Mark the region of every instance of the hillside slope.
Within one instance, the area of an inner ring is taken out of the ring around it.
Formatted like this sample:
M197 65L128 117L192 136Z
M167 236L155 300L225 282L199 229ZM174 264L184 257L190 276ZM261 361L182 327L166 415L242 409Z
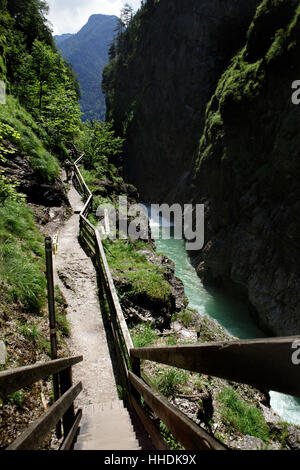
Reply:
M101 88L101 80L103 67L108 61L108 54L109 46L114 36L117 22L117 16L100 15L93 15L89 18L88 22L77 34L71 35L55 36L57 46L64 58L68 60L71 64L78 77L81 87L82 94L80 102L84 120L99 119L104 119L105 115L105 102Z

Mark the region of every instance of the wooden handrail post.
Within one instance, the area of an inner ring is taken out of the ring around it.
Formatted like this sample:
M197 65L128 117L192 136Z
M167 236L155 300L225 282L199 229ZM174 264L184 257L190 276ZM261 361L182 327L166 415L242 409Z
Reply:
M52 242L51 237L46 237L45 240L46 267L48 300L49 318L50 338L51 350L51 359L53 360L57 359L57 345L56 328L55 305L54 285L53 268L53 261ZM53 378L54 401L56 401L60 398L59 391L59 375L54 373ZM62 436L61 431L61 423L59 422L56 427L56 433L59 440Z
M132 373L136 375L137 377L141 378L141 361L139 358L133 357L131 354L130 358ZM130 393L132 396L136 401L139 405L141 402L141 396L140 394L132 384L132 383L129 382L130 389Z
M60 372L60 387L61 395L62 395L68 391L72 386L72 368L70 367ZM63 424L64 436L66 437L69 433L74 423L75 417L74 403L72 403L72 404L63 417Z
M47 284L48 298L49 320L50 332L51 354L51 359L53 360L57 359L57 344L56 329L55 306L54 287L53 270L52 247L52 241L50 237L45 237L46 264Z

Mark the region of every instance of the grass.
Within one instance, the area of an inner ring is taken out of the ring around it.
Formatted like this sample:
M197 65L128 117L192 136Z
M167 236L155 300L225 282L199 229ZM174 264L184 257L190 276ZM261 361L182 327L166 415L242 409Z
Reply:
M25 154L29 156L30 163L33 170L41 176L45 181L52 181L59 173L59 165L57 160L46 148L49 143L48 135L26 110L22 107L17 99L11 96L7 96L6 105L0 105L0 121L9 125L15 129L20 135L20 139L11 141Z
M132 242L129 240L114 240L116 241L105 240L104 244L108 261L110 268L127 283L125 295L136 298L142 296L146 296L150 302L156 304L161 302L171 304L172 289L169 283L165 280L163 269L158 266L153 264L147 260L145 256L138 251L145 246L149 249L148 245L141 241Z
M134 327L130 332L134 347L146 347L150 346L156 341L158 337L153 327L150 323L141 323Z
M204 389L213 390L214 387L211 384L209 380L204 378L200 373L195 379L194 381L194 385L199 392L202 392Z
M19 406L21 406L23 398L23 394L22 390L18 390L20 391L17 391L12 394L7 396L5 400L6 402L10 402L12 404Z
M220 409L221 417L225 425L226 425L233 431L238 431L245 435L250 435L259 438L265 442L270 441L270 430L260 410L253 405L249 404L239 397L239 395L232 389L225 386L217 396L217 398L220 403Z
M185 328L188 328L194 325L195 325L195 321L197 313L197 312L191 309L186 309L177 317Z
M4 285L7 299L13 302L20 302L23 306L25 310L37 313L40 312L45 303L46 297L46 283L44 273L44 264L42 238L38 230L35 225L33 214L24 202L6 199L0 207L0 279Z
M61 334L65 337L69 337L70 335L71 329L70 324L66 316L67 312L67 303L59 287L60 286L55 285L55 295L56 317L56 321L57 327Z
M184 450L184 448L174 437L170 431L165 425L161 420L159 425L161 434L166 443L167 443L170 450Z
M22 324L20 324L19 330L22 335L29 340L37 342L37 341L40 337L40 334L36 326L37 325L29 325L26 323Z
M168 346L173 346L177 345L178 341L178 335L175 333L168 335L166 339L166 342Z
M187 384L189 376L189 372L184 370L175 368L173 367L169 367L165 369L159 366L156 371L155 385L160 392L165 396L169 398L170 397L174 397L178 392L180 386Z

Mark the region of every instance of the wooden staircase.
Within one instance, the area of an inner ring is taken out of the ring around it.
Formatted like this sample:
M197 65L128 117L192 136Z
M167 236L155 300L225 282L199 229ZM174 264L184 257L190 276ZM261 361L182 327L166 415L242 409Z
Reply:
M121 400L116 400L109 403L92 405L83 407L83 414L80 428L80 432L73 450L141 450L141 448L135 434L129 414Z
M87 218L92 208L93 197L77 167L83 156L74 163L75 177L78 189L86 201L85 205L80 215L80 239L86 250L94 261L102 288L102 293L107 302L119 374L127 410L122 402L108 393L105 403L81 406L75 415L75 401L83 388L81 382L73 385L71 368L83 360L83 356L54 360L44 363L0 372L0 399L50 376L59 376L59 397L47 411L47 412L35 421L9 446L6 450L35 450L41 447L45 439L55 427L63 427L63 440L60 450L93 450L152 450L152 446L158 450L168 450L167 445L160 433L160 422L164 423L177 441L187 450L226 450L226 446L220 442L211 434L191 420L157 391L150 379L143 372L141 366L143 360L154 362L200 374L218 377L234 382L247 384L263 390L271 390L300 397L299 363L293 359L300 344L300 336L277 338L265 338L161 347L134 348L113 281L99 233ZM104 393L99 400L105 400Z

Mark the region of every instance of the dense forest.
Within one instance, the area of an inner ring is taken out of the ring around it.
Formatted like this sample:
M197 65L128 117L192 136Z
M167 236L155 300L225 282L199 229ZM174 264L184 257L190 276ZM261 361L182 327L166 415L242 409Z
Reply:
M45 15L48 9L46 2L37 0L1 2L0 21L1 33L0 37L1 49L1 79L5 81L7 91L6 104L0 107L1 133L1 154L1 184L0 193L1 201L0 256L1 260L0 271L4 286L0 295L9 300L17 300L28 309L39 310L45 300L45 285L41 270L42 254L39 235L34 230L33 216L23 200L26 194L28 202L58 205L66 200L63 185L58 181L59 167L59 158L64 159L68 155L67 147L79 130L80 122L80 111L78 103L78 84L70 67L57 52Z

